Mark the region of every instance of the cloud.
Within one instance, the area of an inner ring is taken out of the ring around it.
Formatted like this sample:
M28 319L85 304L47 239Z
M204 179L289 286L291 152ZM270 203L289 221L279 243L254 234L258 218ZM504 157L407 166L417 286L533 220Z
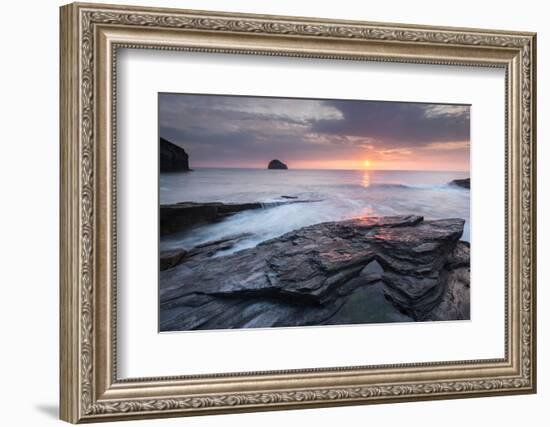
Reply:
M449 141L447 142L433 142L426 145L421 149L432 150L443 150L447 151L462 150L469 150L470 146L470 141Z
M342 119L319 120L312 126L316 132L362 136L378 140L386 146L421 146L431 142L464 141L469 141L470 134L469 123L469 106L464 106L390 102L364 101L335 101L331 100L325 102L342 112Z
M427 104L425 110L425 115L430 118L435 117L456 117L460 118L463 117L469 119L470 107L465 105L458 105L436 104Z
M325 119L332 120L341 118L341 113L338 109L326 104L321 100L278 98L233 96L211 95L178 94L159 94L159 108L161 121L165 124L173 124L189 114L198 117L206 115L213 116L219 116L231 119L247 120L256 119L277 120L298 125L307 125L313 121Z
M223 162L232 166L241 164L262 165L273 158L280 158L290 161L334 161L354 159L363 157L386 160L413 159L421 152L456 153L469 150L469 106L452 105L365 101L322 100L179 94L159 94L159 124L161 136L185 148L191 155L192 163L199 166Z
M413 150L405 148L396 148L398 149L377 150L376 153L380 155L385 160L394 159L398 159L402 158L407 157L413 154Z

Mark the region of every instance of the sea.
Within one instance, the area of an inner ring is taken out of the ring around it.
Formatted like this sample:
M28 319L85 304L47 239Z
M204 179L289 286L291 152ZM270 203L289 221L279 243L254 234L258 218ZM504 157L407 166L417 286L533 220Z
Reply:
M182 233L177 233L161 239L160 249L183 248L189 249L200 244L246 233L247 237L225 254L255 246L259 243L305 226L330 221L339 221L363 216L420 215L427 219L460 218L466 220L462 240L470 241L470 190L449 184L452 180L470 177L468 172L347 170L286 170L197 168L190 172L160 174L159 197L161 204L184 202L222 202L229 203L260 202L265 203L313 200L313 203L289 203L263 209L243 211L214 224L203 225Z

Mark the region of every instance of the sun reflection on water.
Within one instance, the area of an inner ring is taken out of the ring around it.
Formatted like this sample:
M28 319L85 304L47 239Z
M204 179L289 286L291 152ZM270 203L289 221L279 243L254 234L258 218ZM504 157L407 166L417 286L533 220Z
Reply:
M369 187L370 185L370 176L369 172L365 171L363 175L361 185L364 187Z

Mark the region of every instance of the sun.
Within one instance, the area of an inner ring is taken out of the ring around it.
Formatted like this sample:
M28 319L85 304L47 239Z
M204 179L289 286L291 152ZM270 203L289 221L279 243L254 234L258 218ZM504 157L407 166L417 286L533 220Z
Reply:
M368 160L364 160L363 165L365 169L366 167L366 169L370 167L371 166L371 162Z

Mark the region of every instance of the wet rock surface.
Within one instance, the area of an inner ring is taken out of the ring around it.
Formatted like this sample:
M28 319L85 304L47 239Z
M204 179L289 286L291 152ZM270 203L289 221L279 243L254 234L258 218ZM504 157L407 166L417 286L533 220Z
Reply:
M160 273L160 331L320 325L469 319L469 244L460 240L464 223L463 219L425 220L418 216L393 217L367 217L338 222L322 223L302 228L264 242L255 247L223 256L223 248L234 244L244 236L235 236L190 249L178 264Z
M180 263L185 257L187 253L187 251L183 249L173 249L169 250L161 251L160 256L160 260L159 264L160 272L174 267Z

